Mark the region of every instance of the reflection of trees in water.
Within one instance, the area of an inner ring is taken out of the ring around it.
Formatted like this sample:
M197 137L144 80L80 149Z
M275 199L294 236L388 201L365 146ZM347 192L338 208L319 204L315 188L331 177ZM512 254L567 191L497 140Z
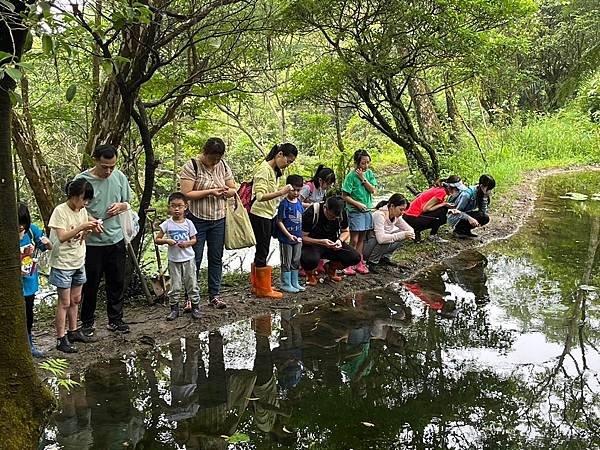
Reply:
M566 316L563 350L554 363L549 365L539 374L534 366L529 368L535 381L532 393L524 410L529 424L541 424L541 442L547 447L559 445L570 440L570 448L585 448L590 442L600 446L600 413L599 374L588 366L589 352L593 352L591 356L596 362L600 356L596 340L589 337L587 310L589 297L588 292L578 288L572 296L571 306ZM590 237L587 249L587 256L584 262L581 284L586 285L590 282L600 242L600 217L594 216L591 222ZM536 405L540 403L545 404L546 408L542 410Z

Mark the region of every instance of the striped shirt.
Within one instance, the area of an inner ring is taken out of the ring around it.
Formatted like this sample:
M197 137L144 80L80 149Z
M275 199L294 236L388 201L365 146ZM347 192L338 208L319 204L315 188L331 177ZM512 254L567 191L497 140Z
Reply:
M210 169L203 164L199 159L196 159L197 165L197 174L191 159L185 164L180 175L180 180L190 180L194 182L193 190L196 191L206 190L220 187L224 187L226 182L234 179L231 169L223 159ZM190 200L189 205L189 209L192 214L198 218L205 220L218 220L225 217L226 205L226 199L220 197L208 196L201 199L194 200Z

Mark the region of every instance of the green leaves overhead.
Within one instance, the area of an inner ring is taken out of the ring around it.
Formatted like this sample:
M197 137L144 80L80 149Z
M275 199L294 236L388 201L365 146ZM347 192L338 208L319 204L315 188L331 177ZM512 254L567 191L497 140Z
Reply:
M45 35L42 35L42 48L43 52L47 54L51 54L53 52L54 48L54 44L51 36L47 34L43 34Z
M76 95L77 89L77 85L75 84L71 84L68 88L65 95L67 102L71 102L71 101L74 97Z

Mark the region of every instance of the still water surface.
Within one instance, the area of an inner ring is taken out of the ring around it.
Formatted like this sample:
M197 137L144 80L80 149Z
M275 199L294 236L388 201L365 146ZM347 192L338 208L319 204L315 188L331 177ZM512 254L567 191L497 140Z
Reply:
M451 449L600 448L600 311L599 286L600 202L564 200L557 197L571 190L591 194L600 191L598 173L546 179L534 216L516 237L478 251L470 251L432 267L405 283L399 282L379 291L352 295L321 307L279 311L196 336L188 336L145 354L129 355L120 360L103 361L85 372L81 386L61 395L62 406L45 431L41 449L224 449L228 448L427 449ZM492 205L496 213L502 205Z

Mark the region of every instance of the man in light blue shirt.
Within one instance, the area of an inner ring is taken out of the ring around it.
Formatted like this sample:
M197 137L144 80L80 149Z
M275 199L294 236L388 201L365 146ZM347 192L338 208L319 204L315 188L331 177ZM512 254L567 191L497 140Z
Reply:
M131 189L125 175L116 168L117 150L113 145L104 144L96 147L92 155L95 166L79 174L75 178L84 178L91 183L94 189L94 197L86 208L90 215L103 221L103 233L89 235L86 240L87 251L85 265L87 280L83 288L83 298L81 310L82 332L88 337L93 335L98 288L103 274L105 279L108 324L107 330L124 333L129 332L129 326L123 322L123 296L125 279L126 249L118 214L127 210L131 199Z

